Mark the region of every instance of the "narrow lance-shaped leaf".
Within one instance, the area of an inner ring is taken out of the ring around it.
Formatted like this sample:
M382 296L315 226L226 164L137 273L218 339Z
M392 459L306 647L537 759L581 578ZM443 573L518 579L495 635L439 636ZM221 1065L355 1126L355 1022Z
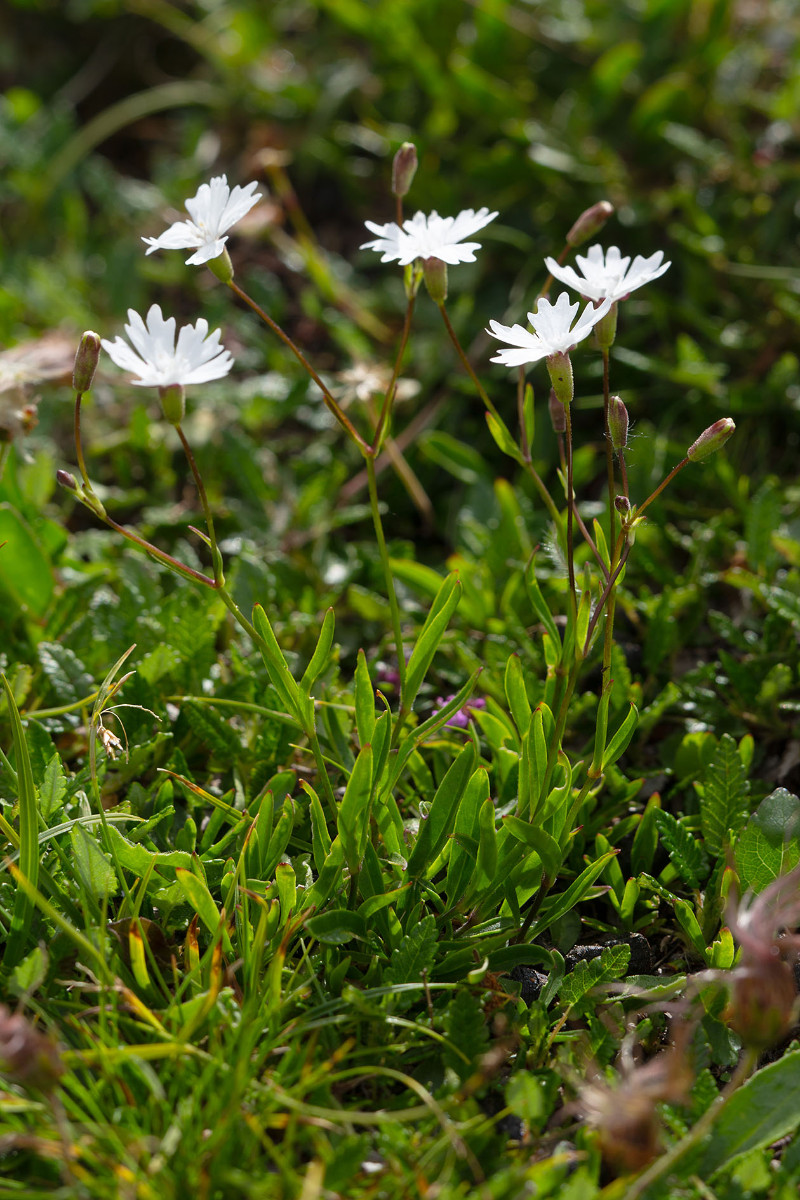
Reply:
M36 792L31 762L19 714L12 690L6 678L3 674L2 678L11 725L16 764L19 811L19 871L33 888L37 888L39 872L38 819ZM23 957L34 911L34 905L29 893L18 885L15 893L9 933L3 958L3 969L6 973Z
M462 589L457 572L452 572L443 581L420 633L407 665L405 693L403 697L404 708L409 711L424 679L435 653L459 602Z
M630 710L606 747L602 760L602 767L603 771L616 762L626 750L632 738L638 724L639 717L638 710L635 705L631 704Z
M437 857L454 827L457 810L474 767L475 751L474 745L470 741L460 752L444 776L435 794L427 817L421 820L417 839L407 864L407 876L413 877L422 875L428 865Z
M360 748L372 742L373 731L376 719L375 708L375 695L367 664L366 656L363 650L359 648L354 681L356 724Z
M373 769L373 754L371 745L367 745L360 751L350 776L337 815L337 827L349 870L353 875L359 870L365 847L369 824Z
M300 691L308 697L315 681L327 666L330 656L333 642L335 622L333 608L329 607L326 612L316 647L300 682Z
M478 768L471 776L458 808L454 824L453 838L445 886L448 905L452 907L463 895L475 870L476 858L464 848L465 844L475 844L476 850L479 834L479 814L481 806L489 797L489 777L485 768Z
M289 711L297 715L306 728L308 726L309 711L313 720L313 707L307 697L302 695L292 675L278 643L266 613L261 605L256 605L253 612L253 622L261 640L259 645L270 680Z
M510 712L521 739L529 729L532 710L527 694L522 667L518 655L512 653L507 662L504 680L504 688Z

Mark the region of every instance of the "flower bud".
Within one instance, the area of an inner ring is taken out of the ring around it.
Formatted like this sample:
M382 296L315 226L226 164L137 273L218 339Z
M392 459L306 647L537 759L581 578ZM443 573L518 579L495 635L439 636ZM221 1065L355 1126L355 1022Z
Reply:
M176 426L181 425L185 412L185 390L182 384L171 384L171 385L159 387L159 396L164 417L167 421Z
M69 472L60 468L56 473L56 482L61 486L73 492L77 492L77 482L74 476Z
M58 1048L54 1041L37 1030L25 1016L20 1013L12 1014L6 1006L0 1004L0 1071L16 1082L47 1092L52 1090L63 1070Z
M568 353L559 352L546 357L546 363L551 381L552 387L558 401L565 407L571 403L574 391L573 375L571 363Z
M567 234L566 241L568 245L574 248L579 246L599 232L614 212L614 207L609 201L603 200L593 205L582 213L575 222Z
M232 264L227 248L223 248L222 253L215 258L208 261L206 264L213 274L224 284L231 282L234 276L234 272Z
M614 501L614 507L620 514L625 515L631 512L631 505L629 499L624 495L620 494L615 496Z
M735 431L735 423L729 416L717 421L706 429L687 450L686 457L693 462L701 461L717 451L728 441Z
M553 431L557 434L563 434L566 430L566 415L563 404L559 400L554 389L551 388L549 398L549 410Z
M392 193L397 197L404 197L410 189L418 164L416 147L413 143L405 142L400 147L394 157L392 169Z
M91 388L99 358L100 348L100 339L97 333L87 330L82 337L75 358L73 373L73 387L75 391L81 394L87 391Z
M447 265L438 258L430 257L422 261L423 275L427 289L431 297L437 305L443 304L447 297L448 289L448 282Z
M732 971L731 1001L726 1014L729 1025L741 1036L745 1045L760 1050L765 1050L782 1040L793 1026L797 991L794 974L788 963L777 957L778 950L774 947L774 957L766 951L753 966L741 965Z
M609 432L613 449L618 452L626 447L628 439L629 418L626 406L619 396L612 396L609 401L608 420Z

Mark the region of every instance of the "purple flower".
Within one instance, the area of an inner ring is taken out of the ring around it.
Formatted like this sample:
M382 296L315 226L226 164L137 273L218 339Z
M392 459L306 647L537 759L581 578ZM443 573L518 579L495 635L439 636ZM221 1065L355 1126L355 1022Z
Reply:
M449 718L446 724L453 727L464 728L468 726L473 711L484 709L486 705L486 699L478 698L469 701ZM436 706L433 711L433 715L441 711L448 703L454 699L455 694L451 694L445 698L437 697Z

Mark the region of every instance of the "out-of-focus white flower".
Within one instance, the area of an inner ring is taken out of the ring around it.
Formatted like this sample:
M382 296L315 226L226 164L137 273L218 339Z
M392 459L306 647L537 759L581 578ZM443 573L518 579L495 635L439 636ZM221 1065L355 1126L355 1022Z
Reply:
M132 381L139 386L169 387L173 385L183 386L211 381L227 375L233 364L233 357L220 345L220 329L208 334L208 322L201 317L194 326L183 326L175 338L176 323L174 318L164 319L160 307L154 304L148 311L146 321L132 309L128 310L129 324L124 327L133 349L119 335L114 342L104 339L101 343L116 365L140 377Z
M563 266L550 257L545 259L545 265L552 276L584 297L596 301L608 298L615 302L625 298L632 292L661 276L671 266L670 262L663 263L663 251L658 251L646 259L638 254L631 265L630 257L623 257L616 246L612 246L604 253L600 244L589 247L586 256L577 254L576 259L581 275L572 266Z
M259 184L253 181L244 187L236 185L231 191L225 174L211 179L210 184L201 184L195 196L185 201L185 207L191 219L176 222L157 238L142 238L148 245L147 255L158 249L174 249L193 248L196 252L186 260L187 265L202 265L223 253L227 239L227 231L247 213L262 196L255 190Z
M490 360L511 367L532 363L556 354L564 354L585 338L611 308L612 300L608 297L598 308L589 303L577 321L572 325L579 306L579 302L570 303L568 294L563 292L554 305L546 298L539 299L536 313L528 312L528 320L533 328L533 332L518 324L508 327L496 321L490 321L488 332L497 339L509 343L511 348L501 350Z
M368 221L364 223L369 231L377 235L376 239L362 245L361 249L372 249L382 254L382 263L397 260L400 265L407 265L418 259L434 258L450 265L475 261L474 251L481 248L479 243L462 241L490 223L499 214L484 207L475 212L471 209L464 210L455 217L441 217L434 211L428 216L420 212L404 222L402 228L394 222L381 225Z

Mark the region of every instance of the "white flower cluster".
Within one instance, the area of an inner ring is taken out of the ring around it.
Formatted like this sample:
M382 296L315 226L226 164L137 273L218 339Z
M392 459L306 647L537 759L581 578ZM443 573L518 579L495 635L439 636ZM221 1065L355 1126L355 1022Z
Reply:
M162 388L206 382L225 377L233 365L233 357L220 345L221 331L217 330L210 334L207 322L201 317L194 326L184 325L176 336L175 318L164 319L159 305L152 305L145 320L133 310L128 311L129 323L125 328L131 346L118 336L113 342L104 339L101 343L116 365L140 376L132 381L139 386L154 386ZM194 197L186 200L185 207L191 219L175 222L157 238L142 238L148 246L147 255L158 249L194 249L186 264L202 265L221 255L225 249L227 233L260 199L256 182L230 188L223 174L200 186Z

